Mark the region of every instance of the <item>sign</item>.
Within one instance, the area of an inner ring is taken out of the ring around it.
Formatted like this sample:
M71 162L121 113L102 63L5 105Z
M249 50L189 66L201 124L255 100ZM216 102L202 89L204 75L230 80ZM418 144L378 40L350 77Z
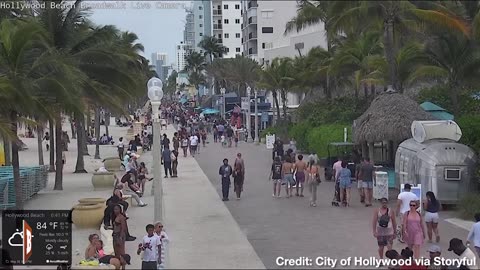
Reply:
M421 184L416 185L410 184L412 185L411 190L411 192L415 194L419 199L420 200L420 204L417 210L417 211L421 212L422 208L422 195ZM400 192L403 192L404 190L404 184L401 184L400 188Z
M268 149L272 149L274 148L275 138L275 134L267 134L266 137L266 148Z
M261 121L264 122L268 122L269 118L268 112L264 112L266 111L262 112L261 117Z
M248 111L248 110L250 107L250 101L248 97L242 97L241 100L241 109L247 111Z
M72 257L72 242L71 211L67 210L29 210L17 211L7 210L2 213L2 248L8 253L10 258L2 258L2 265L46 265L57 266L61 264L70 264Z

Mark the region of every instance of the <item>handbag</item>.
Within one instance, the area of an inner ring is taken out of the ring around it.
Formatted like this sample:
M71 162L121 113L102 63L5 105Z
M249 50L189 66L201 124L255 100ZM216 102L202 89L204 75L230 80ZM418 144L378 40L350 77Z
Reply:
M318 184L322 182L319 174L317 173L316 172L315 179L316 183Z

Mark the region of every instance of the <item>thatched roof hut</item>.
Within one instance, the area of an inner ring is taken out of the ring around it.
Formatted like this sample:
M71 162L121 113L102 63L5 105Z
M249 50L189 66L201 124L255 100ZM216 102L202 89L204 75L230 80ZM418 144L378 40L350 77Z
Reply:
M366 112L354 121L353 135L355 143L367 143L387 141L400 142L411 137L411 125L414 120L434 120L432 116L421 108L418 103L405 95L395 92L385 92L376 97Z

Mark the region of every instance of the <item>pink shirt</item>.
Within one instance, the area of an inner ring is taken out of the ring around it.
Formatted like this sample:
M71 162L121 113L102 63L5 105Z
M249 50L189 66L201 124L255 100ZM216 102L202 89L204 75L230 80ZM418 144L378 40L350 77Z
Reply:
M336 172L335 177L335 179L338 179L340 172L342 168L341 163L342 165L342 161L338 160L340 161L335 162L333 166L333 168Z

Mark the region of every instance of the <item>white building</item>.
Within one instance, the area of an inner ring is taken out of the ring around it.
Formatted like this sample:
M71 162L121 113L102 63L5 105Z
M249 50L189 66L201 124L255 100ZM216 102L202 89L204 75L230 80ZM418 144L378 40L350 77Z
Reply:
M175 62L176 67L178 70L178 72L180 72L184 70L186 65L186 57L189 53L191 48L190 45L185 44L182 42L179 43L181 44L177 44L176 47L176 64Z
M168 59L168 55L166 53L156 52L157 53L152 53L151 58L154 65L156 62L157 61L163 61L163 64L166 65Z
M214 23L216 19L216 23L221 26L221 29L216 29L214 28L213 32L215 36L219 39L221 44L226 48L226 52L223 54L223 58L233 58L237 55L242 55L242 47L241 30L243 21L242 14L241 1L226 1L212 0L212 10L214 21ZM217 14L221 10L221 16L215 16L215 10Z
M269 65L274 58L281 57L293 57L301 55L306 55L311 48L319 46L326 48L326 38L323 23L311 26L299 32L294 31L285 34L286 24L296 16L298 7L296 1L266 1L244 0L242 5L244 22L242 30L243 42L243 54L257 61L262 65ZM287 106L291 108L297 108L303 98L303 95L288 93L287 98ZM273 105L273 99L270 92L266 97Z

